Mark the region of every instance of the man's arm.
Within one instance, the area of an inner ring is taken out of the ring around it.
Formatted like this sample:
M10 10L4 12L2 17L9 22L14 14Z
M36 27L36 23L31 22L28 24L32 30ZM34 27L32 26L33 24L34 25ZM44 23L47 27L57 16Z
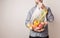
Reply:
M46 18L47 16L47 21L52 22L54 21L54 17L50 8L48 8L48 12Z
M31 22L31 18L32 14L30 9L27 15L27 17L25 21L25 24L28 28L28 25L27 24Z

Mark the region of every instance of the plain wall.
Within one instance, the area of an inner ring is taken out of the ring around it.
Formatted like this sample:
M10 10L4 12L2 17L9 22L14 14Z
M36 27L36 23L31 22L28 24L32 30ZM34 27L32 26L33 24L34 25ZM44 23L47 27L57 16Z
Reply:
M28 11L29 10L35 5L34 2L34 0L0 0L0 6L1 4L0 9L1 7L0 12L0 38L28 38L29 34L29 31L26 27L24 23L27 15ZM60 7L59 2L60 4L59 0L44 0L44 3L51 8L53 14L55 18L55 21L53 23L49 23L49 34L50 38L60 38L59 35L60 37L60 32L59 34L60 30L60 16L59 18L60 14L59 11L60 13Z
M0 0L1 7L0 8L1 8L0 15L0 19L1 17L0 22L0 38L28 38L29 32L29 31L26 27L24 21L25 23L26 16L29 9L31 9L31 6L32 8L34 4L32 0Z

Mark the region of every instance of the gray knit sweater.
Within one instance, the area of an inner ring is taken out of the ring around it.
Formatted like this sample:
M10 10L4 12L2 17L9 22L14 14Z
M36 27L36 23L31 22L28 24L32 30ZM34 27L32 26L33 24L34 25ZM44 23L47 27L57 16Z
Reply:
M30 36L34 37L38 36L39 37L45 37L49 35L48 32L48 25L46 25L45 30L42 32L36 32L32 30L30 30ZM27 26L27 23L30 22L31 22L31 18L33 14L35 9L36 9L37 5L36 5L30 9L28 13L27 17L25 21L25 25ZM50 8L49 7L45 7L48 9L48 14L46 16L47 21L52 22L54 19L54 17L52 13Z

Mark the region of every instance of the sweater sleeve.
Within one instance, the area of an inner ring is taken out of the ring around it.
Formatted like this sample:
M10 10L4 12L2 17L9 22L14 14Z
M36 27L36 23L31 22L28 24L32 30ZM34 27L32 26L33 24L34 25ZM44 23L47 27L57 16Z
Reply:
M46 18L47 16L47 21L52 22L54 21L54 17L50 8L48 8L48 12Z

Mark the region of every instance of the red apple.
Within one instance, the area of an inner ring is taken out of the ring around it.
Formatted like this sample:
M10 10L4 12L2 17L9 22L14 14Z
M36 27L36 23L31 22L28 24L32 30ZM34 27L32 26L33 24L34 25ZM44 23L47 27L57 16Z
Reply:
M44 26L40 23L38 27L39 27L40 29Z

